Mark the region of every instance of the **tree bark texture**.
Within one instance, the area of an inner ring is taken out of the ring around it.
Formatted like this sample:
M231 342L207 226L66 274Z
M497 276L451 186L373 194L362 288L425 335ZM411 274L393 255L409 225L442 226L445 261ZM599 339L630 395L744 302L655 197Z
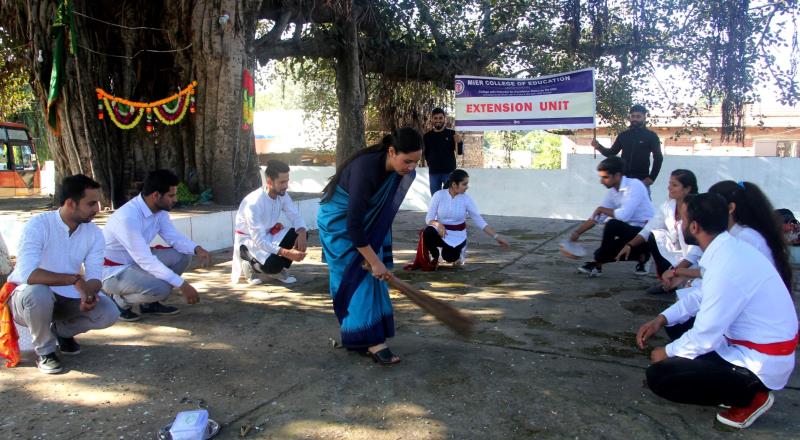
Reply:
M212 188L216 203L233 204L259 184L253 132L242 130L242 73L244 68L255 70L253 45L260 0L166 0L162 2L112 2L75 0L74 4L78 50L66 59L64 83L57 108L61 128L59 138L49 132L48 139L59 175L87 174L102 184L105 204L122 205L135 191L135 183L143 180L147 172L160 168L172 169L194 192ZM198 82L195 114L188 113L182 122L172 126L156 123L154 132L146 133L144 119L132 130L120 130L107 118L98 121L98 102L94 88L99 87L119 97L142 102L156 101L174 94L194 80ZM34 90L42 100L46 99L51 69L51 43L48 34L56 2L46 1L19 2L28 27L19 30L32 42L34 55L41 49L45 62L34 62ZM230 17L222 26L218 18L226 13Z
M337 140L336 159L337 163L341 163L354 152L365 146L365 127L364 108L366 102L364 76L362 71L358 34L358 26L351 14L340 22L340 30L342 34L340 52L336 59L336 88L338 101L339 117L337 132Z

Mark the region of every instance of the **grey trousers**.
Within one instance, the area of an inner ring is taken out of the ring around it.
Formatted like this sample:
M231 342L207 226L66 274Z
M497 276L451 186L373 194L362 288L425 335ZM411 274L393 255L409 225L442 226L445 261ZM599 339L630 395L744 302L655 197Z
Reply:
M14 321L18 324L29 328L35 352L39 355L43 355L55 352L58 340L51 330L51 322L59 337L72 337L90 330L106 328L114 324L119 316L119 312L111 299L104 295L99 295L97 305L91 310L87 312L79 311L80 299L68 298L56 294L46 285L29 285L23 289L19 289L12 294L10 301Z
M110 295L119 307L123 309L130 309L133 304L147 304L164 300L172 293L173 286L167 282L157 278L137 265L133 264L114 276L103 281L103 291ZM185 271L191 261L191 255L183 254L170 247L169 249L152 249L153 253L160 261L179 276Z

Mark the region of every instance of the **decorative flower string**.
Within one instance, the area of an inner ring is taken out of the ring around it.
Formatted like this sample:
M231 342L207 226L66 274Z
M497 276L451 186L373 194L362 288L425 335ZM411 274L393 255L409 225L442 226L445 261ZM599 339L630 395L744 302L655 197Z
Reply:
M182 121L186 114L187 110L191 113L195 113L195 95L198 82L194 81L178 93L162 100L147 103L131 101L116 97L99 88L96 89L98 100L98 119L102 121L107 113L113 123L121 129L131 129L138 125L142 118L146 115L146 131L153 132L154 113L156 119L166 125L173 125Z

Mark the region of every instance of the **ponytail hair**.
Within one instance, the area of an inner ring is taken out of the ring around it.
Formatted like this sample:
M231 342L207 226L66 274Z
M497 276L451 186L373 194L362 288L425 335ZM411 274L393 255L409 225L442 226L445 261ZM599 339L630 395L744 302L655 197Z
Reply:
M697 180L695 175L692 171L685 169L676 169L672 171L671 176L676 178L676 179L684 188L691 187L689 194L694 195L698 195L698 187Z
M459 184L469 177L468 173L461 169L457 169L449 174L448 179L445 186L447 189L451 188L453 184Z
M716 193L724 197L728 203L735 203L735 209L732 215L735 222L741 225L750 227L762 235L771 251L777 270L790 292L792 292L792 271L789 261L789 252L782 229L782 221L778 219L770 202L758 186L750 182L736 182L729 180L718 182L709 188L709 192Z
M422 149L422 136L415 129L408 127L398 129L395 135L388 134L383 137L381 142L359 150L354 153L336 167L336 171L323 190L323 194L321 202L327 202L332 198L341 177L342 172L356 159L364 155L374 153L386 153L389 147L394 147L395 151L399 153L410 153L418 151Z

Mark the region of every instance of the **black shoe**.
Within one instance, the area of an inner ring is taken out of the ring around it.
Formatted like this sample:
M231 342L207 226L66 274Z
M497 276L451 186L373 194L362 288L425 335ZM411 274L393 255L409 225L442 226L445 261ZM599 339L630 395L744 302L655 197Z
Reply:
M594 262L587 262L582 266L578 267L578 271L587 274L591 277L596 277L602 275L602 269Z
M643 276L648 274L649 272L647 271L646 264L645 262L638 262L635 268L635 274L638 275Z
M117 306L120 312L119 319L128 322L132 322L140 320L141 316L132 311L132 309L123 309Z
M58 345L62 354L67 355L76 355L80 353L81 349L80 344L77 343L73 337L63 337L57 336Z
M56 374L62 372L62 366L60 361L56 353L50 353L48 354L39 356L36 363L37 367L39 371L45 374Z
M667 294L674 293L674 290L672 290L668 291L664 289L663 285L660 284L656 284L646 290L646 293L652 295L662 295Z
M147 304L140 304L140 311L142 315L175 315L179 313L179 309L176 307L164 305L159 302L155 302Z

